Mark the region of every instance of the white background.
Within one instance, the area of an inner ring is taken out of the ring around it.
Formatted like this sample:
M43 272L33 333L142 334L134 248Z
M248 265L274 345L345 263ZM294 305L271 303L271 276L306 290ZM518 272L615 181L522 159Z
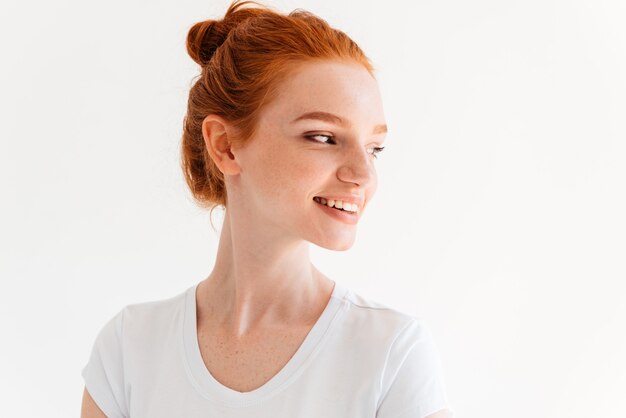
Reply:
M322 271L366 297L428 320L443 360L451 402L458 417L518 418L537 417L626 417L626 221L626 125L626 3L617 0L431 1L368 1L267 1L283 12L304 7L350 35L375 62L390 132L378 162L379 190L360 223L356 244L347 252L333 252L311 245L313 261ZM178 165L180 137L188 90L199 69L184 50L187 31L194 22L224 15L228 1L16 1L4 2L0 14L1 79L0 218L0 415L8 417L78 417L83 387L81 374L97 332L123 305L171 297L209 275L220 235L211 228L208 215L193 204ZM220 211L214 211L214 225L221 226Z

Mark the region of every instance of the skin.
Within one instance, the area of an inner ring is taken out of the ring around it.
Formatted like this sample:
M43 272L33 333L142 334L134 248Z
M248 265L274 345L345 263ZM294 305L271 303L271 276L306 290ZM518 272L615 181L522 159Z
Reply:
M210 276L198 286L198 303L212 313L214 324L222 329L223 334L237 340L277 324L292 326L315 322L310 313L317 315L330 297L333 283L313 266L309 257L309 242L327 249L341 251L349 249L355 241L357 226L341 222L325 214L312 197L340 193L355 193L365 197L364 206L359 209L362 214L377 188L376 161L372 148L383 145L385 133L372 134L375 125L385 124L382 102L377 82L360 64L329 61L301 64L280 84L278 97L263 108L258 133L242 148L233 148L227 138L235 132L227 121L216 115L207 116L203 124L203 134L208 152L224 175L228 196L228 201L215 264ZM348 121L349 127L320 120L304 120L292 123L295 118L309 111L323 111L338 115ZM303 136L312 134L334 135L333 141L323 137L308 139Z

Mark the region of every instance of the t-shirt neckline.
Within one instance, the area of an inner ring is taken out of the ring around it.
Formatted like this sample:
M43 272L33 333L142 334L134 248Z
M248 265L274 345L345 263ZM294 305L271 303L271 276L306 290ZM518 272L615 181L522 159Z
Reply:
M247 392L239 392L223 385L212 376L204 364L199 347L197 335L196 312L196 292L199 282L192 286L186 291L183 321L183 354L185 367L190 378L195 387L204 397L217 404L229 406L247 406L261 401L273 395L284 388L303 371L320 349L333 324L335 323L347 304L344 298L348 289L335 280L334 287L328 303L296 352L285 366L265 384L255 390Z

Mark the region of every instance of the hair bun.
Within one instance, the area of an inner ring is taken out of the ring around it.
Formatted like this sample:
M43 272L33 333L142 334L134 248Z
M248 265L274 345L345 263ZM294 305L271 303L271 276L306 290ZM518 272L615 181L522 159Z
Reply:
M271 9L265 6L261 8L247 7L243 7L249 5L262 5L252 0L234 0L227 10L223 19L219 20L207 20L196 23L190 29L187 38L187 50L192 59L202 66L206 65L211 59L217 48L225 42L231 30L246 20L264 15L272 15Z
M187 50L192 59L200 65L205 65L209 62L215 51L227 38L230 28L226 27L223 20L207 20L194 24L190 29L187 36Z

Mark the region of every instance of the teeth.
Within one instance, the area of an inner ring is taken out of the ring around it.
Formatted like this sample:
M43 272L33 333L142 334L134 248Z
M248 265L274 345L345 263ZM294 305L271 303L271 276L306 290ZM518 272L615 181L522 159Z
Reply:
M337 201L333 200L326 200L325 198L317 197L317 196L313 198L317 202L325 205L330 207L334 207L338 209L354 213L358 211L358 205L349 203L338 200Z

